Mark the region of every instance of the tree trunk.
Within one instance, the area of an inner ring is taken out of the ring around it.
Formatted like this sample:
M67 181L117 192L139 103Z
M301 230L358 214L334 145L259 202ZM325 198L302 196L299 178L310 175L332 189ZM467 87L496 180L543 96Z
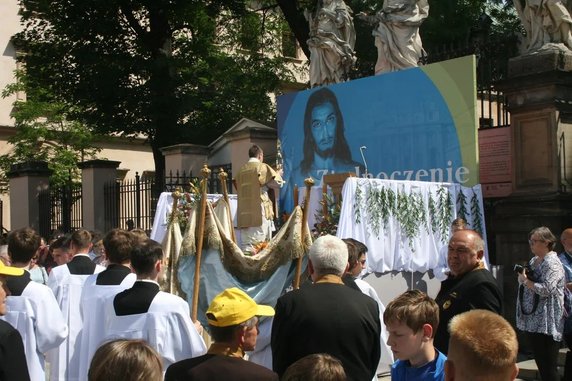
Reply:
M151 2L149 9L150 30L148 36L148 43L151 54L152 66L149 83L149 87L151 94L150 114L155 128L155 134L150 138L155 165L155 176L156 184L164 184L165 174L165 159L160 149L164 147L180 143L178 129L179 101L176 94L175 71L172 58L172 32L166 15L160 5Z
M303 14L303 9L298 9L298 0L277 0L277 3L284 15L285 19L297 40L307 58L310 59L310 52L306 41L309 39L309 26Z

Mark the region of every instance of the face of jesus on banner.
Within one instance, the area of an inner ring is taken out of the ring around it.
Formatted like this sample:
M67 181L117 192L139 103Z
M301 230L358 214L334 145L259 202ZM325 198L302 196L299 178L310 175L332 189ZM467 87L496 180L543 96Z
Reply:
M317 105L316 105L312 111L312 116L311 129L317 153L323 157L332 156L332 150L335 144L335 139L337 124L337 119L333 105L329 102Z

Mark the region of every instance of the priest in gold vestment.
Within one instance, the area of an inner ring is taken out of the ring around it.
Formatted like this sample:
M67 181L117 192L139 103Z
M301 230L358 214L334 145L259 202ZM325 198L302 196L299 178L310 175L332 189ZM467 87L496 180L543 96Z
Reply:
M240 247L246 252L254 244L271 239L272 233L275 229L273 221L274 217L273 205L267 194L269 188L279 189L283 183L281 175L281 170L276 171L268 165L263 162L263 151L259 146L253 145L249 150L249 160L246 164L242 166L236 179L238 194L238 216L237 226L240 230Z

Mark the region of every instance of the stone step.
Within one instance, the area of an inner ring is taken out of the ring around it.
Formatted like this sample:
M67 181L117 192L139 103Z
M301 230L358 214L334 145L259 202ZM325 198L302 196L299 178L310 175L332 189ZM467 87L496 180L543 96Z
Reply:
M536 363L533 359L529 359L518 363L519 370L518 379L525 381L533 381L540 380L540 377ZM562 377L563 375L564 367L566 355L569 349L560 349L558 356L558 360L559 372Z

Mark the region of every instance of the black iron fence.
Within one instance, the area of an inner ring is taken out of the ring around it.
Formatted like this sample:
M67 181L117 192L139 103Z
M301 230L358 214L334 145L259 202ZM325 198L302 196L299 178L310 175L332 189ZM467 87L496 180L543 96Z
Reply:
M190 182L197 182L198 178L189 173L176 171L175 173L171 172L164 178L164 184L156 185L154 179L142 179L137 172L134 179L121 182L112 182L104 185L105 231L116 227L125 228L136 227L150 232L152 227L157 205L161 192L171 192L180 189L186 192L190 190ZM211 167L211 174L208 181L208 193L223 193L218 176L222 168L229 175L229 179L232 177L230 165ZM227 186L229 194L232 190L232 184L228 179Z
M149 231L152 227L155 208L154 199L154 181L151 179L142 179L137 172L134 179L121 182L112 182L104 185L104 203L105 231L115 228L123 228L125 229L138 228Z
M115 228L140 228L149 232L152 228L157 203L162 191L170 192L180 189L184 191L190 191L190 183L199 180L194 175L183 172L171 172L165 178L163 184L156 184L154 179L143 179L137 172L134 179L120 182L114 181L104 185L104 205L105 231ZM69 233L83 226L82 211L82 195L81 184L74 184L58 188L49 187L39 192L39 229L42 236L50 237L56 232ZM230 194L232 190L232 174L230 165L212 167L208 183L208 193L223 193L218 177L221 168L228 174L227 188ZM0 203L0 214L2 205Z
M83 226L82 209L82 191L81 184L72 183L68 185L56 188L52 187L40 190L38 198L39 200L39 229L42 236L48 238L52 236L57 232L67 233L78 229Z

